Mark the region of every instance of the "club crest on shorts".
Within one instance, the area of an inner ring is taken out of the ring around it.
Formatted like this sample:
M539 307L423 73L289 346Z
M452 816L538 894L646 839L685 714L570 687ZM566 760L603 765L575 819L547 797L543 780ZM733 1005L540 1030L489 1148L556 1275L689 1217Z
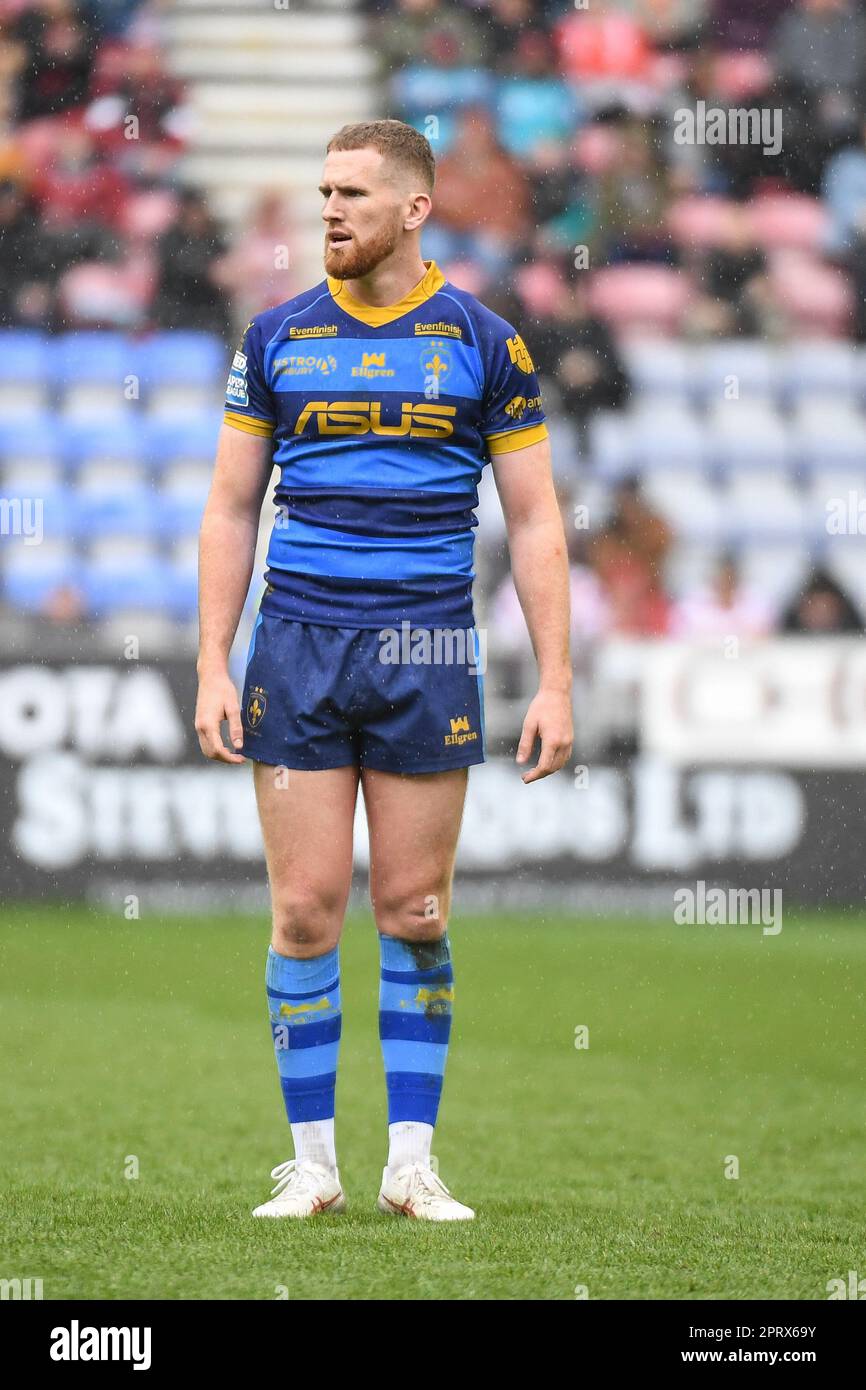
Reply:
M260 687L251 687L245 711L247 724L250 729L256 729L261 722L267 710L267 693Z

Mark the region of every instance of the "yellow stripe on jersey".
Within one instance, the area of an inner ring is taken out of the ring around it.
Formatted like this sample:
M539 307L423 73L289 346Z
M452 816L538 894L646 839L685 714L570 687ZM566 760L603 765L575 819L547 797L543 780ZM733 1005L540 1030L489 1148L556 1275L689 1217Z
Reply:
M224 414L224 419L230 426L249 433L263 437L272 437L275 427L269 422L256 417L248 416L227 410Z
M534 426L528 426L522 429L511 430L485 437L491 456L516 451L536 443L548 437L548 431L546 423L542 422Z
M328 288L335 301L346 313L371 327L381 327L399 318L422 304L439 290L445 282L445 277L434 261L425 261L426 271L421 281L398 302L385 306L372 306L358 300L352 295L344 281L328 276L327 281Z

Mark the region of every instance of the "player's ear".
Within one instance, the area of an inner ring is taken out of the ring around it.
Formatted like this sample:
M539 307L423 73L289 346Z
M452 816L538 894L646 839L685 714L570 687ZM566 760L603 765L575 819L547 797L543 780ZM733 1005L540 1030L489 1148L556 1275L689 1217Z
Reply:
M429 194L421 192L412 195L409 213L404 220L404 230L414 230L421 227L429 215L432 207L432 201Z

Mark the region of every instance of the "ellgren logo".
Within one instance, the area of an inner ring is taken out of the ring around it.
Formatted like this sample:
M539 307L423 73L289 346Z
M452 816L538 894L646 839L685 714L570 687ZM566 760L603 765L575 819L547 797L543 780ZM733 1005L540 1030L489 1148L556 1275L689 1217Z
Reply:
M373 379L381 377L391 377L395 376L395 369L387 367L386 352L362 352L361 365L352 367L351 372L353 377L361 377L365 379Z
M476 731L471 730L468 714L450 718L450 734L445 735L444 742L446 746L459 746L468 741L477 740L478 735Z

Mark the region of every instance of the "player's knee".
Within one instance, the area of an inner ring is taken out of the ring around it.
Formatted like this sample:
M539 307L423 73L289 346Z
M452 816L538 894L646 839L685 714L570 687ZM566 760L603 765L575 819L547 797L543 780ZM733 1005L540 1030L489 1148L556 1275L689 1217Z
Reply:
M301 958L315 956L333 948L339 940L342 923L342 912L336 899L324 894L293 892L273 896L273 941L275 949L282 954Z
M373 911L378 932L382 935L410 941L434 941L443 936L447 928L448 896L445 891L438 893L420 893L416 892L398 893L377 893L372 896Z

